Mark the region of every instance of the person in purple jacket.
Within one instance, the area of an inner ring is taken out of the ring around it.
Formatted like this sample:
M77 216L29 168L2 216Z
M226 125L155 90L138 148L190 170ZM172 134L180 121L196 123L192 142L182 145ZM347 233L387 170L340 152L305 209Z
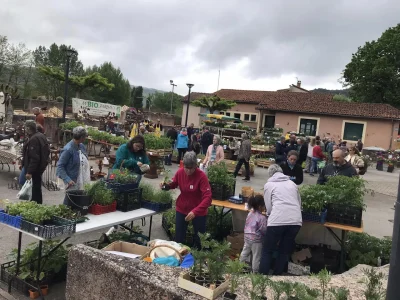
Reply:
M244 246L240 256L240 261L244 262L248 260L250 255L252 256L252 269L254 273L258 273L260 262L262 250L262 242L264 238L266 232L267 224L267 220L266 216L261 213L265 210L264 199L262 195L257 195L249 198L248 204L250 211L246 219L244 231Z

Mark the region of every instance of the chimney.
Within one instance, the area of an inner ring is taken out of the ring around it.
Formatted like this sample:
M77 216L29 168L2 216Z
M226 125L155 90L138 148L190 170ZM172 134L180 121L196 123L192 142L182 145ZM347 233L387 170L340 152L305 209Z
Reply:
M297 87L301 87L301 81L299 79L297 82Z

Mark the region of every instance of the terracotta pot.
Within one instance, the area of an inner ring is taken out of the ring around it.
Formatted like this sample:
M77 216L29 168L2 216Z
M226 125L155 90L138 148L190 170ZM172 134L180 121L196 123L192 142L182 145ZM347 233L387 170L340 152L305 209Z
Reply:
M39 293L38 291L29 289L29 295L30 299L37 299L39 297Z
M43 285L41 286L40 287L41 291L43 296L49 295L48 294L48 287L49 289L48 285Z

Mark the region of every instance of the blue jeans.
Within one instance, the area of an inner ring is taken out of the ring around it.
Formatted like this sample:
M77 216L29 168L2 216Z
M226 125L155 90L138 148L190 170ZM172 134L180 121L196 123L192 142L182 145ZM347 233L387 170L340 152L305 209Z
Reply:
M312 157L312 163L310 173L317 173L318 166L318 162L322 161L322 159L316 157Z
M175 242L185 244L186 240L186 235L187 229L189 222L186 222L185 219L186 215L176 211L175 237ZM206 216L196 216L192 221L193 226L194 230L193 243L193 247L197 249L201 249L201 245L198 233L205 233L206 229Z
M19 185L23 186L25 184L26 180L26 171L24 167L23 167L21 171L20 175L18 179Z
M278 249L278 256L276 260L273 275L280 275L285 271L285 267L294 248L295 244L295 239L301 227L297 225L289 225L285 226L268 226L263 242L261 258L259 272L268 276L272 260L273 254Z

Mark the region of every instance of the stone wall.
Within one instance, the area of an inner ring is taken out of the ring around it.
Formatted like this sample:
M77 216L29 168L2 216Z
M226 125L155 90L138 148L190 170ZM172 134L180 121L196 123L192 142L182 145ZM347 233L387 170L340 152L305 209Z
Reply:
M179 288L177 284L179 275L183 269L163 266L109 254L105 252L82 245L77 245L70 250L68 260L68 269L66 295L66 300L97 300L126 299L183 299L191 300L204 298ZM328 287L344 287L350 290L351 300L358 300L365 299L363 293L366 286L361 282L365 277L363 269L371 267L362 264L358 266L342 274L333 276ZM319 289L319 283L317 279L309 276L274 276L270 278L275 282L279 280L302 283L311 288ZM236 300L249 299L248 293L251 289L250 279L244 276L240 280ZM376 269L384 274L383 287L386 288L389 269L389 264ZM273 299L272 291L268 287L267 292L268 299Z

